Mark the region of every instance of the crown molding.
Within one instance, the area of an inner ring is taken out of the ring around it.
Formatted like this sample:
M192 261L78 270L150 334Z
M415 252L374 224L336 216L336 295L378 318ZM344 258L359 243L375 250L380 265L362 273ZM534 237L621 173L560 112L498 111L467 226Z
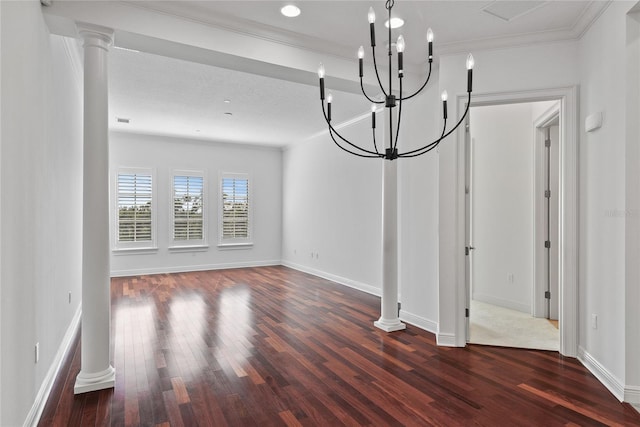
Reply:
M322 39L278 28L258 22L220 13L213 15L205 10L196 3L192 2L167 2L163 1L153 2L124 0L120 3L141 9L164 14L234 33L284 45L324 54L328 53L343 59L352 59L355 55L354 48L329 42Z
M340 59L352 60L354 56L351 47L328 42L322 39L278 28L258 22L220 13L212 15L196 2L157 2L122 0L122 4L155 13L159 13L226 31L324 55L331 55ZM472 51L500 49L514 47L523 47L531 45L579 40L606 9L613 0L592 0L570 27L558 30L511 35L453 42L438 45L438 55L448 55ZM409 70L418 73L425 65L427 61L410 62L406 60ZM380 52L378 57L383 58L385 52Z

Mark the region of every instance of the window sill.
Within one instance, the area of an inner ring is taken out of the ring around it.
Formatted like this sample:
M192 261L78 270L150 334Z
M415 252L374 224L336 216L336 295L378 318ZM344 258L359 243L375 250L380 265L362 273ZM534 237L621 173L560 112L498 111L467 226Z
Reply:
M209 245L186 245L182 246L172 246L168 247L169 252L179 253L180 252L203 252L208 250L209 249Z
M117 248L112 250L113 255L128 255L137 254L135 255L142 254L154 254L158 252L158 247L135 247L131 248Z
M218 249L223 250L234 250L245 249L249 249L253 247L253 242L248 242L244 243L219 243L218 245Z

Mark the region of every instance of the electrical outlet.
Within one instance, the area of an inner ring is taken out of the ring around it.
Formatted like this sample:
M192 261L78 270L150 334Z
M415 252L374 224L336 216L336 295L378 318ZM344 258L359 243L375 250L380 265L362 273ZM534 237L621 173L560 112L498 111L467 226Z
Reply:
M597 314L592 314L592 327L593 329L597 329L598 325L598 318Z
M514 275L515 274L511 273L508 275L508 279L510 283L514 283Z
M38 363L39 361L39 355L40 357L39 350L39 343L38 341L35 345L35 363Z

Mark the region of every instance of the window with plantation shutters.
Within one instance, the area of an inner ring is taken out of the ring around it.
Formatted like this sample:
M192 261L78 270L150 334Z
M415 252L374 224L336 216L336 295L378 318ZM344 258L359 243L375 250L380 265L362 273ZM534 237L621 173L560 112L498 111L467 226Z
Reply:
M173 176L173 241L197 241L202 242L204 239L204 179L202 174L197 175L193 174L183 174L179 173Z
M222 198L221 211L221 223L220 238L222 243L249 243L251 238L252 215L251 214L250 181L248 175L244 174L223 174L221 177L221 194Z
M151 171L146 172L132 171L119 171L117 175L116 190L117 203L116 208L116 241L118 247L150 247L154 245L155 235L154 228L153 178Z

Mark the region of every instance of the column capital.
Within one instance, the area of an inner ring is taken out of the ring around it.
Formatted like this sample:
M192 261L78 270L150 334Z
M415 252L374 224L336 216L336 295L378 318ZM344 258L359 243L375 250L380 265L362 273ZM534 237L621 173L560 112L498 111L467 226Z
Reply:
M113 29L93 24L81 22L77 22L76 25L79 35L84 41L84 47L92 46L101 48L107 50L113 44L114 36L114 31Z

